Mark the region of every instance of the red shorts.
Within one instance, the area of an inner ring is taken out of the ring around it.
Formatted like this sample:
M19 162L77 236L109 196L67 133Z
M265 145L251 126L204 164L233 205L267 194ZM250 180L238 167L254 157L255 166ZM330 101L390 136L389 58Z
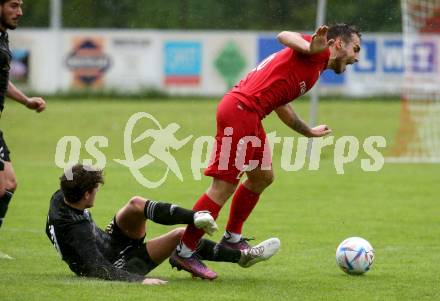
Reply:
M215 144L208 167L205 171L205 175L217 178L232 183L238 183L241 176L244 172L252 170L258 167L262 169L271 170L271 154L270 147L266 138L266 134L259 117L257 113L249 109L237 99L230 95L225 95L219 104L217 110L217 133L215 139Z

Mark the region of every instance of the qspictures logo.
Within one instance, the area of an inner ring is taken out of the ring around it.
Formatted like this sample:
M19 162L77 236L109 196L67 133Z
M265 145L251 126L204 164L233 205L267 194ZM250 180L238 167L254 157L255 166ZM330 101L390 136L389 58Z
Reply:
M361 146L364 154L360 161L360 168L366 172L380 171L385 161L380 149L386 147L386 139L381 136L371 136L361 141L353 136L343 136L336 139L332 136L313 139L310 155L307 159L307 147L309 139L305 137L278 137L275 131L268 134L266 141L261 141L258 137L248 136L240 138L236 148L231 147L231 137L235 130L231 127L226 127L221 143L219 170L231 168L230 160L233 160L233 166L242 172L250 171L258 167L262 169L272 169L272 152L277 148L281 148L280 166L283 170L290 172L304 169L315 170L320 169L321 153L324 148L333 147L333 164L337 174L345 174L344 166L349 163L354 162L360 155ZM211 154L216 142L214 137L208 136L202 136L196 137L192 135L180 138L180 124L172 123L164 126L151 114L144 112L137 112L128 119L123 135L124 141L124 159L113 159L113 161L127 168L138 183L147 188L156 188L165 182L168 176L172 174L180 180L185 181L181 169L181 165L190 163L193 180L201 180L203 170L210 165ZM68 169L74 164L79 162L82 144L79 138L75 136L63 136L57 143L55 154L55 164L64 170L67 177L72 176ZM92 165L104 169L108 159L100 149L109 147L109 139L104 136L93 136L88 138L84 146L86 151L93 159L84 159L82 163L86 165ZM261 161L256 160L246 160L246 153L251 147L263 147L265 151ZM191 157L180 161L176 160L175 156L179 150L192 141ZM148 178L148 169L153 163L161 165L162 174L154 179ZM134 146L138 145L143 142L143 155L133 151ZM145 126L142 120L147 120L150 125L140 130L139 127ZM232 153L231 149L238 150ZM132 135L136 132L141 134Z

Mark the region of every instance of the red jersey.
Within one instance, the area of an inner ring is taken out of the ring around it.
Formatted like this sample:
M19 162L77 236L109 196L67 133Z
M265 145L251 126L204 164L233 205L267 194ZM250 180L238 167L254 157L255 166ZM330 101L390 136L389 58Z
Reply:
M330 54L328 49L313 55L302 54L288 47L271 55L264 60L233 88L233 89L227 93L237 98L246 106L256 111L262 119L278 107L286 104L302 95L312 88L318 79L321 73L327 66ZM301 35L307 42L311 42L311 35Z

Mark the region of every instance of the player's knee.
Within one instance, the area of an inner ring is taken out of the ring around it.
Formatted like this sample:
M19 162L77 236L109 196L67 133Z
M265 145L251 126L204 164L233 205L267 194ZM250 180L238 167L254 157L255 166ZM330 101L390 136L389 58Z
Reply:
M143 212L145 205L146 200L143 198L139 196L134 196L129 200L128 205L131 208L137 211L141 211Z
M185 230L185 228L184 227L180 227L173 230L173 235L175 238L175 239L180 241L182 238L184 234Z
M237 186L236 184L232 184L224 181L218 180L215 179L212 184L207 191L208 195L217 201L222 202L224 202L232 196L235 191Z
M274 179L274 174L272 173L265 173L256 181L259 182L260 186L267 187L271 185L273 183Z
M266 187L270 186L274 181L275 177L274 179L274 173L272 172L268 173L266 173L264 177L264 182Z
M264 189L272 184L274 180L274 176L273 172L267 172L265 173L259 174L258 177L249 177L248 179L249 181L249 185L253 188L258 190L263 189Z
M17 188L18 184L15 178L11 178L13 179L8 179L7 183L6 181L6 187L5 185L6 190L13 192L15 192Z

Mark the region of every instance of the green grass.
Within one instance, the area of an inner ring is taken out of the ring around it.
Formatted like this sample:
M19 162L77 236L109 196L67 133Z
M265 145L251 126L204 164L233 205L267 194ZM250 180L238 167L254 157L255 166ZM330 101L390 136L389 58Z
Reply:
M58 184L57 178L63 171L54 165L55 148L58 140L64 135L77 135L84 145L87 137L101 135L109 138L109 147L102 150L107 158L106 183L99 192L93 214L98 225L104 227L116 211L133 195L143 195L155 199L173 201L189 208L211 182L207 177L198 182L192 179L190 166L191 142L175 154L184 176L183 183L171 174L159 189L147 189L138 184L127 169L112 160L123 158L123 131L128 118L135 112L144 111L154 115L164 125L175 121L182 126L176 137L181 138L191 135L214 135L216 102L212 101L107 101L70 101L49 102L46 113L38 115L14 103L8 102L0 123L10 148L19 185L0 233L0 250L12 256L15 260L0 260L0 300L232 300L440 300L439 279L440 244L439 165L385 165L381 171L366 173L360 167L360 159L368 157L362 152L357 160L346 165L344 175L337 175L333 163L333 147L325 150L319 171L309 171L305 168L296 172L286 172L280 168L280 150L275 148L274 156L275 182L267 190L245 226L245 233L260 240L273 236L280 237L282 244L280 252L268 262L246 269L230 264L208 263L220 276L212 282L191 279L188 274L171 270L167 262L152 272L151 276L169 280L169 285L157 287L77 278L60 259L46 237L44 231L49 199ZM373 135L384 135L391 146L398 127L400 104L396 101L330 101L321 103L319 119L333 129L336 138L345 135L355 136L362 142L364 138ZM337 268L334 257L335 248L344 238L357 235L369 239L376 251L376 260L371 271L360 277L347 276ZM277 130L278 136L293 136L291 132L273 116L264 121L267 132ZM153 237L167 231L170 227L150 224L147 237ZM309 103L303 100L294 105L299 113L307 120ZM159 176L164 169L159 164L143 172L148 177ZM219 217L219 226L225 225L227 213L226 207ZM81 159L89 156L82 148ZM221 238L219 232L213 239Z

